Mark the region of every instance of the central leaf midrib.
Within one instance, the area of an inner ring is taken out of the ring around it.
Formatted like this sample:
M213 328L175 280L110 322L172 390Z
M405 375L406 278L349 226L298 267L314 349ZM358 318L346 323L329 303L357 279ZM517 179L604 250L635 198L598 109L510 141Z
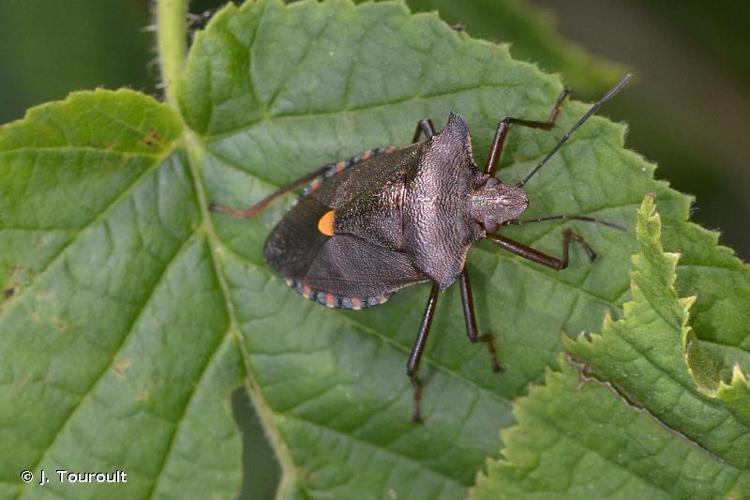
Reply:
M229 322L229 332L235 337L243 362L246 378L253 373L253 369L250 357L246 351L235 311L231 293L222 265L216 254L216 244L221 244L214 227L208 207L209 203L206 196L204 183L201 170L199 166L199 159L201 155L200 142L196 136L186 128L184 132L184 145L187 151L186 160L192 180L202 219L200 228L204 231L213 270L219 285L226 311L226 315ZM264 430L269 438L269 442L281 466L283 475L280 485L285 484L287 476L296 476L296 466L284 446L283 441L277 430L266 416L274 413L260 391L256 389L254 382L245 384L246 390L258 416Z

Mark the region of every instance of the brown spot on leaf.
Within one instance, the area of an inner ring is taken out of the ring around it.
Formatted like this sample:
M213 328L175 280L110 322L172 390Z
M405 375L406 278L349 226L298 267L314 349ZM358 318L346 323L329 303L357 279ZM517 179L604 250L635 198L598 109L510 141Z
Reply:
M53 319L53 323L54 325L58 330L61 333L66 331L68 327L68 325L65 321L60 318L57 317Z
M147 402L150 398L153 390L154 384L153 382L148 382L136 393L135 400L141 402Z
M145 134L140 140L140 144L148 148L155 148L161 145L162 138L160 134L156 130L152 129Z
M133 361L133 358L128 357L115 362L112 367L113 370L117 376L121 378L125 378L125 372L128 367L132 365Z

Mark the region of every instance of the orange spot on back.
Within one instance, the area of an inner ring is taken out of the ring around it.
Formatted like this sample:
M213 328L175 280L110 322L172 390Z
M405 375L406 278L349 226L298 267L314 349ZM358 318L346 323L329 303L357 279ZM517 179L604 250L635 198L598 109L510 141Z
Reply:
M323 215L319 220L318 225L318 230L323 234L327 236L333 236L334 232L334 222L335 212L334 210L330 210Z

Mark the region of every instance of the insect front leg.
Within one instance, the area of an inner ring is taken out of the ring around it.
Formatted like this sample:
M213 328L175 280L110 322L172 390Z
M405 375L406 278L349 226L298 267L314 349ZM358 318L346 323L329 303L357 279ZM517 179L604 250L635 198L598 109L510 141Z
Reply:
M234 217L243 218L254 218L264 211L271 203L285 194L307 184L316 178L324 174L330 166L326 165L287 184L248 208L244 209L235 209L213 202L209 205L209 209L214 212L226 213Z
M428 140L435 135L435 131L434 126L430 118L426 118L419 121L416 127L415 133L412 140L412 143L416 143L420 140L420 136L424 135L426 140Z
M470 341L474 343L479 342L485 342L491 355L492 370L496 373L504 370L497 360L496 348L493 336L488 334L480 335L477 332L475 313L473 299L468 271L465 267L460 276L460 288L464 315L467 335Z
M493 243L510 252L532 261L546 266L556 270L561 270L567 268L569 260L569 249L571 240L576 242L581 245L591 261L595 260L597 255L591 247L582 236L574 232L569 228L564 228L562 232L562 258L557 258L544 253L516 241L497 234L487 234L486 238Z
M427 303L421 324L418 331L417 337L411 351L407 365L407 373L412 383L414 390L414 408L412 416L412 420L418 423L422 423L420 407L422 384L417 373L423 352L426 344L434 314L439 291L439 284L433 283L432 289Z
M553 127L558 116L563 101L571 92L565 87L558 97L546 121L538 121L521 119L513 117L506 117L501 120L497 127L495 136L491 145L486 167L485 173L494 177L495 175L506 137L511 124L514 124L526 127L540 129L548 131Z

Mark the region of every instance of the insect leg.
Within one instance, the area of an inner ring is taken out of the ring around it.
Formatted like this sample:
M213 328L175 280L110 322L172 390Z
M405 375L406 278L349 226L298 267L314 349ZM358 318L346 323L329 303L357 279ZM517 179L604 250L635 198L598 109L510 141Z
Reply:
M240 210L229 207L212 202L209 206L209 209L214 212L226 213L234 217L245 218L254 218L262 212L274 201L283 195L300 187L310 182L317 177L325 173L330 166L326 165L287 184L248 208Z
M421 422L420 402L422 389L422 385L417 373L421 359L428 337L434 313L439 291L439 284L433 283L432 289L428 300L420 327L413 347L411 351L407 365L407 373L411 381L414 388L414 408L412 418L414 422Z
M501 120L497 127L495 136L491 145L490 151L485 169L485 173L491 176L495 175L506 137L511 124L532 128L541 129L548 131L553 127L560 110L563 101L570 93L570 89L564 88L558 97L546 121L538 121L528 120L511 117L506 117Z
M597 255L583 237L574 232L569 228L564 228L562 232L563 236L562 243L562 258L557 258L544 253L498 234L489 234L485 237L493 243L510 252L532 261L557 270L565 269L568 265L569 257L569 248L571 240L575 241L581 245L591 261L595 260Z
M426 118L419 121L416 128L412 143L415 143L419 141L421 135L423 134L428 141L435 133L434 126L430 118Z
M497 359L495 343L493 336L488 334L482 335L478 335L477 330L473 299L469 277L468 269L464 268L460 276L460 288L464 315L467 335L470 341L474 343L479 342L485 342L487 346L491 356L492 369L494 373L504 371Z

